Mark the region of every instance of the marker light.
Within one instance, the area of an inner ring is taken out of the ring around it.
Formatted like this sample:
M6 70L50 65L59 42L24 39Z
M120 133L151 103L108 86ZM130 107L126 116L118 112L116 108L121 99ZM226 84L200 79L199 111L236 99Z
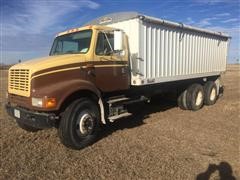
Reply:
M56 106L56 99L54 98L49 98L45 99L45 100L44 104L46 108L52 108Z

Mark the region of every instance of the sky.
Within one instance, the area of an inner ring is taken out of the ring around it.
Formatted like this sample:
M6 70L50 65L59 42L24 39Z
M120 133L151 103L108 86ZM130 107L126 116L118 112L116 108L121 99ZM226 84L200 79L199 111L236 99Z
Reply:
M7 64L16 63L20 59L23 61L30 59L44 56L48 56L54 38L57 33L76 27L80 27L87 22L100 16L111 13L123 11L136 11L147 15L169 20L183 23L194 26L208 29L227 33L232 37L228 55L228 63L239 63L240 53L240 0L153 0L127 0L129 1L114 0L110 1L106 0L92 1L94 0L0 0L0 39L1 63Z

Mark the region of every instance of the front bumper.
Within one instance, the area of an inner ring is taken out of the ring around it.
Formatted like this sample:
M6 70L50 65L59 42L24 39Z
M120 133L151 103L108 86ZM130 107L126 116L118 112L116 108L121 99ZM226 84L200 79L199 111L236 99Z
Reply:
M56 125L56 120L57 118L55 114L51 113L37 112L29 110L17 106L15 107L10 105L12 104L8 103L5 106L7 113L12 117L19 120L20 121L24 124L40 129L43 129L53 127Z

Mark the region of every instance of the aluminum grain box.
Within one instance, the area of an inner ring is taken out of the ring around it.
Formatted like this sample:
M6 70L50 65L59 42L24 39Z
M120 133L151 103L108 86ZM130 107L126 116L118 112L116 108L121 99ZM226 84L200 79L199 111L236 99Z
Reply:
M194 27L183 24L147 16L134 12L124 12L111 14L98 18L88 23L89 24L99 24L121 29L127 34L130 48L130 60L132 76L131 81L131 85L142 85L165 82L172 81L217 75L226 70L228 46L230 37L227 35L222 33Z

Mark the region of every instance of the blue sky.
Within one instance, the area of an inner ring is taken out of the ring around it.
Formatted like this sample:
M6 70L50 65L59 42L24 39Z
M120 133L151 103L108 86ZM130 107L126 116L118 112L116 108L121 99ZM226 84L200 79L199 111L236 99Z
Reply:
M86 22L97 17L110 13L122 11L136 11L147 15L184 23L195 26L228 33L232 38L229 51L228 63L235 63L240 56L240 4L239 0L170 0L148 0L150 1L132 0L125 1L117 0L110 1L104 0L95 1L89 0L0 0L1 25L0 23L1 31L0 35L1 39L0 43L1 53L1 62L6 64L15 63L20 59L24 61L29 59L43 56L47 56L50 50L53 39L56 34L67 29L80 26Z

